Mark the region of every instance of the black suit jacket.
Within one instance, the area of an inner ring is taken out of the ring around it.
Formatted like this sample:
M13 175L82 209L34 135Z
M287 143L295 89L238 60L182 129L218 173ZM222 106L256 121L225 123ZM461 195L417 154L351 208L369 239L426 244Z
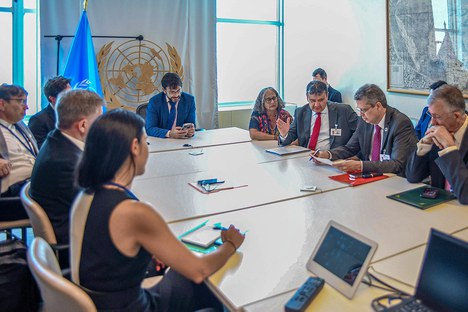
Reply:
M30 195L35 200L41 205L47 214L51 222L55 232L58 243L65 244L69 244L69 216L72 202L80 189L74 184L75 176L75 168L82 153L80 149L57 129L54 129L46 140L43 145L36 160L32 173Z
M37 113L30 118L28 125L36 140L39 148L40 148L46 139L48 133L55 129L56 120L55 111L50 104L48 106Z
M332 102L342 103L342 97L341 93L337 90L333 88L330 86L328 86L328 100Z
M447 179L451 186L453 191L458 198L459 202L463 204L468 204L468 130L466 130L461 143L459 150L450 152L440 157L437 153L441 150L434 144L430 152L422 156L417 156L415 151L409 159L406 169L407 180L412 183L420 182L430 175L431 177L431 185L441 188L445 188L445 180Z
M416 148L417 139L415 135L413 125L408 117L394 108L387 106L385 118L385 127L383 130L383 135L381 147L381 154L388 155L390 159L381 161L370 161L369 157L371 150L374 125L366 122L360 118L357 129L347 144L330 151L332 155L332 159L345 159L354 156L356 156L363 161L363 172L394 173L404 176L406 163L409 156Z
M331 129L336 127L336 128L341 129L341 136L334 136L330 135L330 147L332 148L346 144L356 129L358 117L351 107L348 105L343 105L336 103L329 102L326 104L328 105L329 127L330 127L329 134L331 134ZM291 125L288 135L284 141L279 140L280 145L287 145L298 139L300 146L306 147L310 138L311 132L310 126L311 126L312 111L308 103L302 107L296 109L294 121Z

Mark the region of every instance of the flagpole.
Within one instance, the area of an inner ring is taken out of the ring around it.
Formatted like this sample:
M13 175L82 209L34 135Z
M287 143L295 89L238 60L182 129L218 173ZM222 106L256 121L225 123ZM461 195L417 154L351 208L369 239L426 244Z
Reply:
M88 0L84 0L83 3L84 8L83 11L87 11Z

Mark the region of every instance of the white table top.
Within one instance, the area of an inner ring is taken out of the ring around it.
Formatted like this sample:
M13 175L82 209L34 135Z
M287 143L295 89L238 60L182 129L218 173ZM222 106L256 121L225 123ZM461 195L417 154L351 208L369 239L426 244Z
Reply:
M233 168L215 169L209 171L173 176L134 180L132 190L140 199L152 203L167 221L171 222L243 209L290 199L307 196L348 186L327 178L340 172L330 166L320 166L308 161L308 157L301 157L259 164L247 165L241 167L235 166ZM203 194L190 187L188 183L210 178L217 178L236 185L248 185L244 187L208 194ZM316 185L319 189L314 193L299 191L304 185Z
M184 149L189 149L193 147L197 148L209 146L230 144L251 141L249 132L246 130L234 127L222 128L196 132L194 137L186 139L176 139L166 138L148 137L147 142L149 142L149 152L159 152ZM192 146L182 146L185 144L189 144Z
M231 169L244 167L248 164L262 163L273 161L279 161L291 158L308 157L308 152L280 156L266 152L265 149L276 147L278 142L270 140L268 141L254 141L225 145L221 145L199 148L195 148L171 151L162 153L150 153L144 175L137 177L137 179L142 179L168 176L199 172L211 170L222 170L228 166ZM200 150L204 153L200 155L191 155L190 152L199 152Z
M210 217L211 222L221 222L225 225L234 224L242 230L248 230L244 244L235 256L219 271L209 278L208 283L230 308L237 309L258 301L293 291L303 283L309 274L306 269L306 263L326 224L332 219L378 242L379 247L374 257L374 262L386 258L424 243L427 239L427 233L432 226L448 232L452 232L466 227L468 218L468 209L454 201L424 211L386 198L384 196L420 186L407 183L403 178L393 177L388 179L352 188L345 188L312 196L261 206L251 209L222 214ZM205 219L198 219L185 222L178 222L171 225L175 233L180 234ZM324 310L333 311L328 304L331 300L326 299L323 304ZM349 301L345 297L337 296L337 303Z

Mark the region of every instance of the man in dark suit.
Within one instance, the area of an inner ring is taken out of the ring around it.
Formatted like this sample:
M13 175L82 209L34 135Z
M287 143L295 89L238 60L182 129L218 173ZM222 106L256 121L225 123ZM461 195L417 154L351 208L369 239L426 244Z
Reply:
M0 197L15 197L19 196L21 188L29 179L33 168L38 151L36 142L32 134L22 120L24 117L28 108L27 101L28 93L24 88L18 85L1 84L0 89L0 185L1 193ZM10 221L28 218L24 209L19 201L15 201L8 206L0 208L0 221Z
M459 202L463 204L468 204L468 119L465 109L465 103L462 92L454 86L447 85L443 85L432 92L429 96L427 101L428 105L428 110L431 115L431 126L427 131L425 135L417 144L417 149L410 157L406 169L406 175L409 182L415 183L421 181L429 176L431 177L431 185L453 191L458 198Z
M430 123L431 118L429 114L428 113L428 108L426 105L423 109L420 119L419 119L417 124L415 127L416 137L417 135L418 140L425 136L425 133ZM440 80L436 82L435 82L429 86L430 90L430 94L434 90L443 85L448 84L444 81Z
M150 99L146 114L146 131L148 135L163 138L176 138L178 139L192 137L195 131L196 109L194 97L188 93L182 92L182 81L178 75L174 73L168 73L163 76L161 83L164 92L161 92Z
M102 114L103 99L95 93L87 90L78 89L63 92L59 95L56 108L57 118L57 128L52 131L41 148L32 172L30 193L31 197L40 204L48 216L54 229L58 243L63 244L69 244L69 215L72 202L79 189L74 182L75 178L74 171L84 148L84 141L90 126L98 116Z
M387 173L395 173L399 175L404 175L407 159L411 152L415 149L417 141L412 124L409 118L398 110L387 105L386 97L382 90L377 86L373 84L366 84L357 90L354 96L358 110L362 118L359 120L357 129L347 144L343 146L335 148L329 151L321 151L316 153L318 157L327 158L334 160L343 159L348 159L335 165L340 170L351 173L358 172ZM349 159L351 156L356 159Z
M307 85L306 92L307 104L297 109L295 113L295 118L291 125L287 122L280 119L277 120L277 125L280 133L279 142L280 145L289 145L297 139L300 146L306 147L312 149L327 149L332 148L346 144L356 129L357 121L357 115L349 105L343 105L331 102L327 100L328 96L326 84L320 81L312 81ZM314 130L316 136L314 139Z
M329 83L327 81L327 73L321 68L317 68L317 69L313 71L312 76L313 80L316 80L324 82L327 85L328 89L328 100L332 102L341 103L342 103L342 97L341 93L337 90L331 87Z
M55 107L57 99L59 93L65 90L71 89L70 83L71 79L66 78L62 76L58 76L48 79L44 86L43 91L49 103L49 105L31 117L29 121L28 125L33 134L40 149L47 136L49 132L55 129L56 120L55 113Z

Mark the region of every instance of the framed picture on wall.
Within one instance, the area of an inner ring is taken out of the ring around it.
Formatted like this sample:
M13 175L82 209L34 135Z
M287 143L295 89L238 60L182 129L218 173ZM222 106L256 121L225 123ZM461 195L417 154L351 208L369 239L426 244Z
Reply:
M435 81L442 80L459 88L463 91L464 97L468 99L468 0L387 0L387 90L393 92L427 95L429 86Z

